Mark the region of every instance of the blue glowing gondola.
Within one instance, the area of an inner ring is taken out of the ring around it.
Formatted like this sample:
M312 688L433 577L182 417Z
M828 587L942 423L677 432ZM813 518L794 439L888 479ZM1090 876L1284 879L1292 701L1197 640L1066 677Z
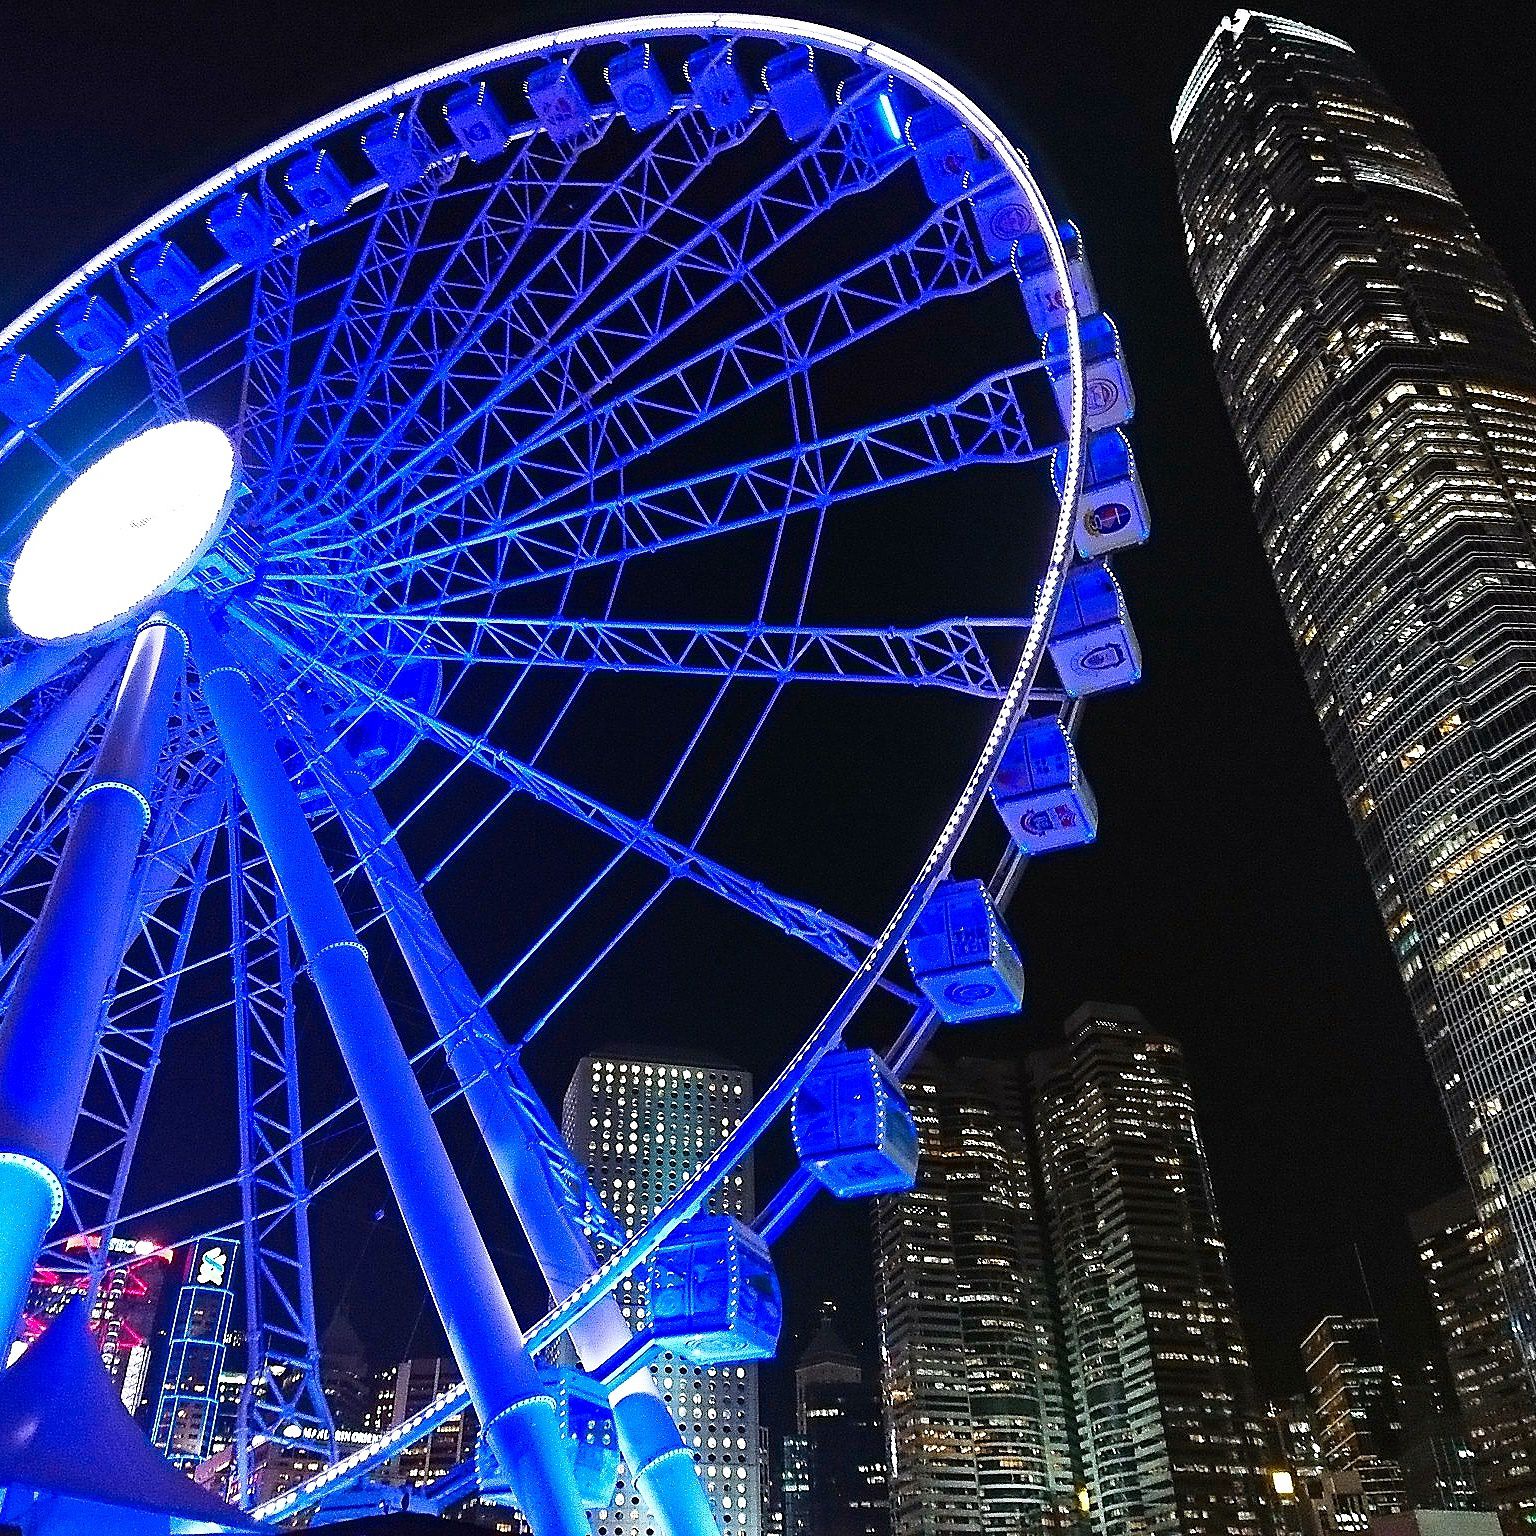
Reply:
M170 242L153 243L137 255L131 264L130 270L135 286L162 314L169 315L184 309L196 296L200 285L200 275L195 264L180 247Z
M906 153L907 147L902 125L913 108L910 96L896 79L886 71L866 70L839 83L836 92L837 101L845 108L851 136L861 154L874 164L883 164Z
M906 137L914 152L925 191L934 204L942 204L959 197L974 178L980 158L976 143L969 130L942 107L932 106L915 113L907 120Z
M648 42L616 54L605 67L605 77L617 105L631 128L637 130L655 125L667 117L673 105L673 95L660 64L653 56Z
M403 112L382 118L370 124L362 134L362 146L365 154L383 181L393 188L406 188L421 182L436 152L432 142L413 113Z
M999 1018L1020 1011L1024 990L1023 958L1006 931L982 881L949 881L939 886L912 927L906 946L907 958L915 980L941 1017L950 1024Z
M1145 542L1149 532L1149 512L1128 440L1117 428L1093 434L1088 441L1074 527L1075 547L1083 559L1092 559L1121 548ZM1052 478L1059 495L1063 487L1066 469L1066 448L1058 448L1052 458Z
M1051 715L1022 720L1005 750L991 787L991 796L1016 845L1031 854L1091 843L1097 834L1098 808L1091 790L1081 773L1073 746L1058 717Z
M562 1435L571 1453L578 1495L588 1512L603 1509L611 1505L617 1484L620 1456L613 1412L603 1385L584 1373L567 1366L542 1366L538 1372L541 1384L555 1403ZM475 1470L481 1499L496 1506L514 1504L506 1476L488 1441L483 1436L477 1445Z
M258 193L241 191L219 200L209 209L206 222L215 240L232 260L248 265L262 261L272 252L274 237L272 220Z
M13 353L0 358L0 410L18 425L31 425L43 419L53 407L57 397L57 383L45 367L29 354Z
M72 301L60 311L56 326L59 336L86 363L100 365L116 357L128 340L129 328L125 318L99 295L90 295Z
M1099 431L1128 421L1134 413L1135 401L1116 330L1108 315L1095 314L1082 321L1080 328L1083 369L1085 422L1089 431ZM1064 326L1047 334L1044 345L1045 365L1055 391L1063 422L1071 420L1072 373L1067 343L1068 332Z
M794 142L802 142L815 136L828 122L832 111L825 92L815 73L813 51L808 45L799 45L771 59L763 69L764 87L771 107L778 116L787 137Z
M693 1217L665 1240L649 1262L646 1281L647 1336L695 1365L709 1366L772 1358L782 1324L782 1303L778 1281L767 1247L754 1232L732 1216L707 1214Z
M913 1187L918 1159L918 1138L912 1115L894 1077L875 1051L863 1049L831 1052L824 1057L794 1096L791 1117L792 1136L798 1160L833 1194L840 1198L858 1198L905 1192Z
M456 141L471 160L480 163L492 158L505 148L511 133L511 124L488 84L482 81L464 85L448 97L443 106L444 118Z
M1034 236L1038 228L1035 213L1024 191L1012 182L1005 180L1000 185L973 198L972 207L984 252L994 262L1010 262L1017 244Z
M525 89L532 110L554 140L561 143L575 138L591 127L594 115L590 102L567 62L555 62L542 67L529 76Z
M1067 296L1058 278L1043 236L1037 231L1020 239L1012 254L1012 262L1031 324L1037 336L1043 339L1066 322ZM1071 300L1081 320L1099 311L1099 301L1095 285L1084 257L1080 233L1074 223L1064 222L1058 226L1058 234L1065 253Z
M308 152L288 164L283 171L283 181L299 207L312 221L323 224L340 218L350 205L353 187L329 150L319 149Z
M1049 644L1052 660L1067 692L1074 697L1127 685L1139 679L1141 668L1139 647L1117 584L1106 564L1096 562L1076 565L1067 575Z
M745 119L751 111L752 101L733 58L733 50L728 42L709 45L691 54L685 62L685 74L699 110L711 127L718 129L729 128Z

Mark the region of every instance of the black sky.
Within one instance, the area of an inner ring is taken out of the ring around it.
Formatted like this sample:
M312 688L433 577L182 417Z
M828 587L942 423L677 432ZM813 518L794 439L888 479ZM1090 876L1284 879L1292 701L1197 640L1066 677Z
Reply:
M1086 996L1132 1002L1186 1043L1253 1352L1266 1390L1295 1387L1298 1338L1323 1311L1363 1304L1354 1244L1397 1350L1411 1357L1429 1337L1403 1216L1456 1182L1455 1160L1266 572L1183 261L1166 125L1181 82L1223 8L1209 2L1039 5L1019 0L866 0L834 5L804 0L800 12L901 46L966 87L1028 151L1058 207L1081 223L1101 291L1124 336L1141 403L1134 438L1156 521L1153 544L1120 564L1147 658L1143 687L1090 714L1081 746L1105 814L1098 848L1030 871L1013 912L1034 963L1032 1022L975 1044L1004 1050L1047 1041L1061 1018ZM620 14L610 3L380 5L371 1L151 4L10 7L0 38L0 311L12 314L137 220L228 162L324 110L425 66L551 26ZM1536 142L1528 73L1536 29L1532 7L1407 0L1373 6L1295 0L1287 13L1340 32L1372 63L1432 149L1527 300L1536 300L1530 189ZM794 1319L805 1324L826 1284L811 1255L857 1248L863 1224L823 1214L785 1250ZM381 1350L402 1344L400 1316L372 1335ZM399 1234L379 1238L373 1262L396 1263Z

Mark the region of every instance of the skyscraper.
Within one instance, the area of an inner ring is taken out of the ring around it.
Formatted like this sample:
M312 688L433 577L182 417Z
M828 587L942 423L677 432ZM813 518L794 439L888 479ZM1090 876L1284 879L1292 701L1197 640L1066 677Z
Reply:
M1434 157L1345 41L1281 18L1238 10L1209 40L1179 100L1171 126L1192 281L1210 331L1218 379L1256 495L1258 527L1403 979L1483 1217L1511 1239L1503 1259L1517 1328L1531 1356L1536 1251L1536 1097L1528 1088L1536 1033L1536 469L1536 332L1505 275L1479 237Z
M1087 1004L1065 1022L1065 1046L1030 1058L1042 1191L1049 1212L1055 1273L1093 1527L1102 1536L1178 1531L1183 1536L1247 1536L1261 1529L1261 1432L1258 1406L1182 1052L1176 1041L1154 1032L1134 1009Z
M1536 1399L1509 1328L1498 1257L1502 1247L1480 1215L1471 1193L1463 1190L1413 1214L1410 1221L1472 1457L1478 1487L1487 1508L1519 1518L1536 1512Z
M888 1481L879 1391L867 1378L862 1364L836 1330L834 1309L824 1304L821 1325L795 1364L796 1436L803 1448L806 1470L803 1507L795 1510L801 1536L890 1536Z
M235 1240L204 1239L188 1247L183 1281L177 1293L163 1375L155 1407L151 1439L176 1465L192 1470L211 1453L220 1406L220 1382L230 1342L235 1261L239 1245Z
M1327 1467L1335 1474L1350 1473L1358 1478L1368 1515L1381 1517L1408 1509L1403 1470L1397 1458L1402 1428L1393 1384L1383 1357L1377 1318L1324 1317L1302 1340L1302 1357L1318 1435Z
M1017 1070L1007 1063L965 1059L952 1067L925 1062L906 1086L921 1141L917 1183L910 1194L876 1203L877 1288L884 1393L892 1455L891 1514L895 1536L976 1536L1066 1528L1077 1512L1074 1464L1058 1343L1050 1301L1045 1234L1024 1137L1024 1109Z
M751 1074L725 1065L605 1053L584 1058L578 1065L563 1102L564 1135L574 1154L587 1164L600 1196L631 1231L680 1187L696 1164L736 1128L752 1100ZM761 1536L762 1510L757 1367L697 1368L666 1351L655 1368L658 1386L678 1421L685 1444L691 1446L724 1536ZM595 1536L652 1536L653 1527L641 1498L622 1469L613 1508L593 1516ZM750 1158L730 1175L711 1201L713 1211L747 1217L753 1212L754 1191ZM643 1293L632 1280L616 1293L632 1326L643 1321Z

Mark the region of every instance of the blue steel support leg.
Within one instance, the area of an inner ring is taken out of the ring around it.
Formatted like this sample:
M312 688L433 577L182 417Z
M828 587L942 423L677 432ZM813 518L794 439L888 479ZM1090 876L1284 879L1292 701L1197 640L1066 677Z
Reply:
M150 815L151 798L171 706L185 666L185 635L158 614L139 629L90 780L80 792L61 858L28 945L9 1012L0 1028L0 1341L15 1337L38 1249L62 1205L62 1171L89 1075L102 1007L119 967L136 862Z
M546 1394L371 970L256 701L250 681L199 607L185 612L203 693L242 795L288 905L289 912L452 1347L484 1429L534 1536L590 1536L553 1400Z
M363 775L312 703L305 717L329 772L326 786L374 889L469 1105L554 1300L561 1301L593 1273L597 1265L589 1242L557 1197L524 1122L513 1102L508 1072L518 1070L505 1043L442 932ZM612 1401L621 1452L663 1536L717 1536L719 1528L693 1461L648 1369L641 1369L613 1389ZM585 1369L596 1370L630 1344L631 1333L616 1299L609 1295L574 1324L569 1335Z

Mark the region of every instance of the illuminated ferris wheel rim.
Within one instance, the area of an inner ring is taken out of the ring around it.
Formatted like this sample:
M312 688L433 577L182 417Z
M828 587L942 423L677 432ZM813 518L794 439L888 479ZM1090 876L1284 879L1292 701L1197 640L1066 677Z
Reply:
M843 29L761 13L706 11L642 15L557 30L462 57L353 100L270 143L169 204L86 263L0 331L0 349L9 346L137 248L251 174L269 168L285 156L394 104L408 103L425 91L466 80L477 74L542 59L562 49L651 38L710 36L803 42L885 70L949 108L993 154L1028 201L1065 301L1064 322L1070 379L1063 472L1058 487L1058 513L1049 553L1021 654L981 754L958 802L907 894L832 1010L850 1015L890 963L916 915L918 901L943 872L977 812L1010 730L1029 702L1071 557L1072 518L1083 477L1085 406L1080 327L1065 250L1054 218L1024 156L979 105L933 70L894 48ZM246 268L232 260L204 278L197 299ZM54 409L100 370L87 364L61 387ZM381 191L382 181L358 187L353 203ZM0 459L26 435L19 431L0 441ZM540 131L536 123L515 130L515 137ZM130 335L125 351L140 338Z
M940 103L983 144L1029 204L1064 301L1061 318L1070 377L1057 510L1050 550L1016 669L1000 699L984 747L934 845L879 937L863 953L830 1009L730 1138L695 1171L682 1191L528 1333L535 1350L566 1331L640 1265L691 1214L773 1120L787 1109L795 1089L822 1055L838 1043L844 1026L890 967L924 900L944 875L980 804L1009 734L1029 703L1072 552L1072 520L1082 479L1085 435L1084 365L1068 257L1052 214L1023 157L979 107L932 71L888 47L840 30L771 17L710 12L636 18L566 29L466 57L363 97L276 141L164 209L80 269L0 333L0 347L11 345L128 255L218 195L293 152L392 106L408 105L424 91L589 44L680 37L756 39L817 47L889 73L931 102ZM233 260L202 275L195 303L248 268ZM87 364L62 383L55 408L83 389L102 367ZM356 186L349 207L380 193L382 180ZM125 352L165 321L152 320L125 342ZM540 132L537 125L515 127L511 143ZM0 458L26 434L21 432L0 443Z

